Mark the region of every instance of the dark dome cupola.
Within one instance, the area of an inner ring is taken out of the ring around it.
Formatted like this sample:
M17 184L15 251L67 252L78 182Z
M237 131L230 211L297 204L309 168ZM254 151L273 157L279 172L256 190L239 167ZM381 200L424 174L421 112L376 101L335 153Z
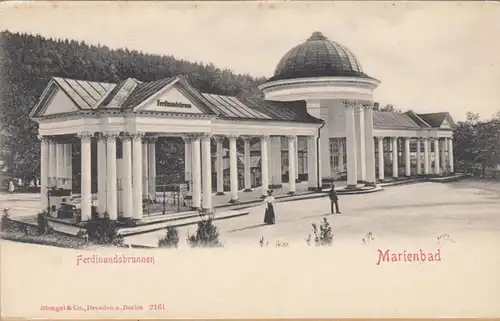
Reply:
M320 32L314 32L306 41L288 51L279 62L275 70L274 75L269 81L299 78L322 77L368 77L363 71L361 65L355 55L349 49L338 43L330 40Z

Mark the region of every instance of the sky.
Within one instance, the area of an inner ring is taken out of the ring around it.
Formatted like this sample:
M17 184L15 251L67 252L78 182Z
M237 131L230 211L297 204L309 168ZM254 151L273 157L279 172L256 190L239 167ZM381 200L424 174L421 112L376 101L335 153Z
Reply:
M83 40L89 43L106 45L112 48L126 48L140 50L147 53L172 55L180 59L213 64L220 68L228 68L238 73L269 77L273 75L274 69L280 59L288 50L304 41L315 31L320 31L331 40L341 43L356 55L366 73L380 80L382 84L375 90L374 99L383 105L392 104L398 109L425 112L449 111L455 120L463 120L467 111L478 112L482 119L488 119L500 109L500 3L486 2L360 2L182 2L59 2L0 2L0 30L38 34L48 37Z

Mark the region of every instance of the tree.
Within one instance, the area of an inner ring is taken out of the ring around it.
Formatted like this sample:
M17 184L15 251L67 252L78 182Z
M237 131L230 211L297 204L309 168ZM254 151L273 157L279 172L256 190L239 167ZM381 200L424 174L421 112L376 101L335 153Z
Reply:
M257 86L265 80L261 78L255 79L248 75L238 75L227 69L222 70L211 64L192 63L169 56L151 55L125 49L112 50L99 44L95 45L64 39L53 40L42 37L5 31L0 33L0 148L0 170L6 170L8 175L29 179L39 176L40 160L40 144L37 138L38 129L37 123L29 119L30 110L36 103L52 76L75 78L85 80L117 83L129 77L133 77L142 81L151 81L183 74L187 76L189 82L197 89L203 92L252 98L260 95ZM159 147L165 160L160 160L158 174L167 175L183 167L183 142L179 140L167 140L159 143ZM78 162L77 149L75 147L74 160ZM75 162L73 168L77 171L80 165Z

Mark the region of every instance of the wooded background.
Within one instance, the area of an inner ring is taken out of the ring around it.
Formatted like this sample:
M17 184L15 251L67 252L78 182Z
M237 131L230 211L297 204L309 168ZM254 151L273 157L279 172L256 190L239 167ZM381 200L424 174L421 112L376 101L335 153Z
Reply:
M48 39L38 35L21 34L4 31L0 33L0 151L1 169L7 176L28 179L39 177L40 165L40 145L37 135L37 123L29 119L29 114L52 76L63 77L85 80L117 83L131 76L142 81L151 81L183 74L187 78L191 85L202 92L247 97L251 98L260 95L257 86L265 81L265 78L255 78L248 75L235 74L231 70L218 68L212 64L194 63L169 56L152 55L133 50L123 49L112 50L105 46L88 44L76 41ZM465 122L459 122L454 134L455 160L459 166L467 164L495 165L499 163L500 139L500 113L487 121L479 121L479 115L470 112ZM158 143L158 154L162 155L158 162L157 175L165 175L182 173L184 164L184 146L181 139L161 139ZM390 104L381 108L376 104L378 110L401 111ZM79 157L74 157L75 161L79 163Z

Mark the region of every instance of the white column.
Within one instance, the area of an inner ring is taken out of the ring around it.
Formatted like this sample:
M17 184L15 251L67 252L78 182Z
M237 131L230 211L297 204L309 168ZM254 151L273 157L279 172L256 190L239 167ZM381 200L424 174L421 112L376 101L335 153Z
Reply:
M56 153L56 144L54 138L50 138L48 147L49 151L49 187L54 187L56 186L56 182L57 172L56 174L57 169L57 165L56 160L57 162Z
M281 146L282 148L281 140L281 136L273 136L270 138L271 144L271 155L272 155L270 160L272 169L272 180L271 185L276 186L282 186L282 169L281 165L282 163L282 159Z
M132 142L131 144L132 136L127 133L121 137L122 145L122 155L123 169L124 173L122 181L123 187L123 217L130 220L133 216L133 207L132 174Z
M88 221L91 217L92 198L91 189L91 138L92 136L88 133L80 133L81 145L81 221Z
M429 140L428 138L424 138L423 142L424 144L424 173L425 175L429 175L430 171L430 151L429 153L430 148L429 144Z
M143 190L142 186L143 182L142 155L142 149L143 151L142 143L143 133L136 133L133 137L133 164L134 162L133 171L133 206L134 210L132 214L133 214L133 218L139 220L143 218Z
M215 136L216 146L216 164L217 186L217 194L215 195L224 195L224 164L223 160L224 152L223 146L224 138L223 136Z
M375 146L373 132L373 114L372 105L364 105L364 130L365 158L365 179L366 185L371 186L375 185L376 180L375 165Z
M416 175L420 175L422 174L422 170L421 151L421 138L417 138L416 145L416 149L417 149L416 154L417 162L416 160L417 167Z
M411 175L411 166L410 147L410 140L409 138L405 138L404 143L405 143L404 147L405 163L405 175L406 177L410 177Z
M316 190L318 187L318 178L317 169L318 171L317 162L317 151L316 136L308 136L307 146L308 160L308 190Z
M347 188L356 188L358 179L357 172L358 168L357 161L357 153L356 149L357 145L356 140L355 117L354 112L354 103L351 101L345 101L344 105L346 108L346 112L345 116L346 124L347 162Z
M203 171L202 169L203 177L203 191L202 198L203 196L202 209L206 212L212 212L212 180L211 157L211 135L207 134L202 137L201 143L202 153L202 160Z
M267 195L267 191L269 188L269 163L268 150L269 136L265 136L261 137L261 179L262 183L261 188L261 193L262 197Z
M107 207L106 203L107 199L107 178L106 171L107 173L106 143L106 137L100 134L98 138L97 149L97 154L98 188L98 204L97 211L102 218L103 213L106 211Z
M339 143L339 171L342 172L344 171L344 158L343 156L345 152L344 150L344 146L345 142L343 137L338 139Z
M49 141L48 137L44 136L38 136L41 142L41 146L40 165L41 166L40 173L40 189L41 205L42 211L47 211L48 207L48 197L47 192L48 194L49 178Z
M185 166L184 173L185 173L185 177L184 179L189 182L191 179L191 148L190 141L188 137L184 138L182 139L184 139L185 153L185 163L184 161Z
M294 140L295 158L295 179L298 180L299 176L299 158L298 154L299 148L299 137L297 136L296 135Z
M233 203L238 201L238 179L237 156L237 148L236 141L237 137L235 136L230 136L229 138L230 156L230 180L231 194L231 198L229 202Z
M440 139L436 138L434 140L434 173L435 175L439 175L440 173L440 165L439 156L440 158L439 149L439 140Z
M106 182L107 184L107 212L111 220L116 220L118 216L117 191L117 173L116 150L116 142L117 134L111 133L107 133L106 136L107 170L106 168L107 176Z
M252 191L251 184L251 166L250 147L251 137L244 137L244 185L245 187L244 192L248 192Z
M67 174L67 144L65 143L61 143L62 147L61 170L61 188L65 189L66 188Z
M366 181L366 161L365 157L366 153L365 146L366 148L365 139L365 122L364 109L362 105L355 105L355 129L356 133L357 153L357 166L358 180L364 182Z
M385 177L385 173L384 154L384 147L383 145L384 137L377 137L378 149L378 176L380 181L383 181Z
M143 197L146 198L148 197L149 185L148 176L149 178L148 161L149 156L148 147L148 142L149 138L145 136L144 138L143 136L142 151L142 161L143 167L142 165L143 172L143 176L142 178L143 182L142 186L143 190Z
M295 149L295 145L294 141L295 141L297 137L292 135L288 137L288 169L289 177L288 190L288 194L295 194L296 190L296 184L295 179L296 175L295 175L297 159L297 153Z
M392 167L393 175L392 173L393 178L398 178L398 172L399 168L398 163L398 138L396 137L392 137Z
M72 148L72 140L69 141L71 142L67 144L67 162L66 166L67 172L67 176L66 174L68 181L67 188L71 190L72 190L73 184L73 179L72 163L73 159Z
M200 143L200 136L194 135L191 142L191 148L192 146L191 152L192 160L191 158L192 166L191 174L192 180L192 207L197 209L201 208L201 166Z
M156 147L157 137L151 137L148 142L148 150L149 154L148 161L149 161L148 165L148 169L149 173L148 178L149 185L148 189L150 197L153 201L156 200Z
M446 173L447 171L447 167L446 169L447 163L446 165L447 160L446 153L447 145L446 138L442 138L441 140L440 138L440 152L441 150L440 164L444 172L442 173Z
M55 170L55 186L58 188L62 187L63 167L63 163L62 165L63 159L63 145L59 142L61 141L57 141L55 145L56 154L55 157L55 163L56 161Z
M447 142L448 142L448 162L450 169L450 173L454 173L454 163L453 146L453 139L451 138L449 138Z

